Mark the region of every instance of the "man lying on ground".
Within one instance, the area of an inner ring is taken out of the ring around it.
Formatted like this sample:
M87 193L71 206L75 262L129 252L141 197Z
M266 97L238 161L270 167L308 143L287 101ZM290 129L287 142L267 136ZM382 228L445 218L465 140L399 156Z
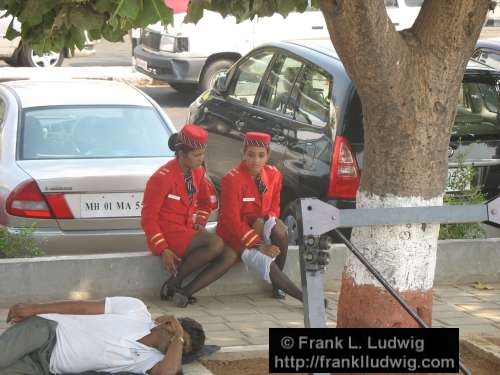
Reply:
M8 313L7 322L16 323L0 336L0 375L34 374L39 375L80 373L87 371L99 371L111 373L124 372L155 375L176 374L181 373L182 353L194 353L204 346L205 336L202 326L191 318L182 318L178 320L172 316L162 316L153 321L144 303L138 299L127 297L109 297L100 301L69 301L40 304L19 304L11 307Z

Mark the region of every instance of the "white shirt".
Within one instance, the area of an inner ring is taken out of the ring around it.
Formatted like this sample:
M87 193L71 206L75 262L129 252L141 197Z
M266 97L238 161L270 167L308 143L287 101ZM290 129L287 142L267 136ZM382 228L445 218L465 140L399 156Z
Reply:
M131 372L144 374L164 358L164 354L151 347L142 344L136 341L149 334L151 329L155 326L147 309L143 302L137 299L128 297L113 297L105 299L105 313L98 315L41 314L40 317L57 322L56 336L57 340L50 359L50 371L55 374L68 373L78 373L92 370L112 373L121 372Z

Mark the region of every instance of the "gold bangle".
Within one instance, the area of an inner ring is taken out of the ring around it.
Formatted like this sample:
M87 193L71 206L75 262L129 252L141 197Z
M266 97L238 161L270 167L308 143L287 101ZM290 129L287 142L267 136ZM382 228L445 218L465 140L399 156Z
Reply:
M181 343L184 344L184 342L185 342L183 337L181 336L172 336L170 340L170 344L171 343L175 340L176 340Z

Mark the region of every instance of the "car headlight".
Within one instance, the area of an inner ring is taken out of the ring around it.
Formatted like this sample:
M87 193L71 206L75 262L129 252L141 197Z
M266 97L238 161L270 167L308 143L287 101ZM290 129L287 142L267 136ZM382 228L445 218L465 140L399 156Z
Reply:
M174 52L175 46L175 37L167 35L162 35L160 40L159 49L159 50L167 52Z

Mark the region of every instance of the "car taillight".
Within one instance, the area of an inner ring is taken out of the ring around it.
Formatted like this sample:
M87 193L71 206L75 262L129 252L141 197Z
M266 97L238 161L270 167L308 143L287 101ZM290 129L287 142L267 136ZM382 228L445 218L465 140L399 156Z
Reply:
M335 140L334 150L332 154L332 158L328 192L328 198L335 199L355 199L358 188L359 187L360 177L358 166L351 147L347 139L341 136L337 136Z
M57 219L72 219L73 217L72 213L65 199L64 194L60 193L52 193L44 195L52 211Z
M12 215L16 216L36 218L51 218L52 216L46 201L35 182L36 181L31 180L23 182L12 191L7 200L6 205L7 212Z
M17 186L7 199L7 212L12 215L17 216L33 218L47 218L70 219L74 217L62 193L51 193L44 196L40 191L35 181L29 180Z

